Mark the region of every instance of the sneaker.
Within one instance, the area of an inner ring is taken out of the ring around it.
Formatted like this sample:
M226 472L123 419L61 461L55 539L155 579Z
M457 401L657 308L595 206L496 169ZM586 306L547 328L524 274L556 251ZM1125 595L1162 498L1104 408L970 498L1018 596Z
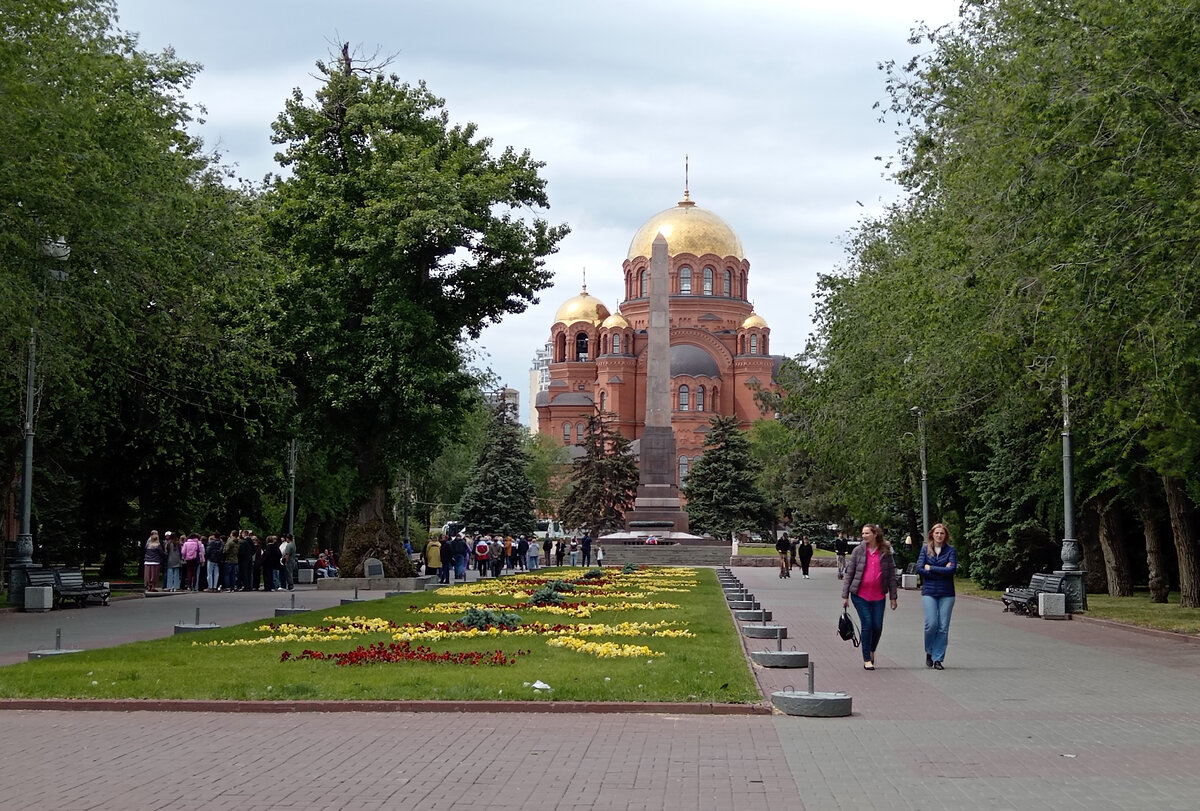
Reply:
M927 653L926 656L926 668L933 668L935 663L932 658L931 654Z

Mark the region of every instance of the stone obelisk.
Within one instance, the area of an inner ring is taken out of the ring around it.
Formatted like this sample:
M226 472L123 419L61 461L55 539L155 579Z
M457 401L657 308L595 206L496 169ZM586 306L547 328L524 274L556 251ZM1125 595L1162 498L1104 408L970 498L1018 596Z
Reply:
M668 243L660 232L652 243L649 279L650 283L645 422L640 441L640 479L634 506L625 516L628 531L649 534L671 531L688 532L688 515L682 510L676 479L676 443L671 425Z

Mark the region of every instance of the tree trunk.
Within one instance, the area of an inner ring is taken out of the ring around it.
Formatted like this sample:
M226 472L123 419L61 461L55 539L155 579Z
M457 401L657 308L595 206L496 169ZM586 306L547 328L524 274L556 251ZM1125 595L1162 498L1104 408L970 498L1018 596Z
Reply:
M385 525L391 518L391 511L388 507L388 489L386 485L378 484L373 486L370 496L360 503L356 515L356 524L364 526L374 521Z
M1200 552L1197 548L1197 540L1195 530L1195 508L1184 489L1183 482L1171 476L1162 476L1170 517L1174 542L1178 559L1180 594L1180 606L1192 608L1200 607Z
M1149 588L1152 602L1164 604L1168 602L1170 584L1163 540L1162 535L1159 530L1158 512L1152 496L1154 483L1149 473L1142 469L1138 477L1136 498L1139 515L1143 526L1148 574Z
M1108 595L1116 597L1128 597L1133 595L1129 564L1125 546L1121 534L1117 506L1118 502L1113 491L1109 491L1096 498L1096 508L1099 520L1098 535L1107 577Z
M1094 500L1085 504L1081 511L1081 519L1077 528L1078 539L1083 555L1083 567L1085 571L1085 586L1088 593L1096 594L1108 591L1108 580L1104 557L1097 539L1099 533L1100 513Z

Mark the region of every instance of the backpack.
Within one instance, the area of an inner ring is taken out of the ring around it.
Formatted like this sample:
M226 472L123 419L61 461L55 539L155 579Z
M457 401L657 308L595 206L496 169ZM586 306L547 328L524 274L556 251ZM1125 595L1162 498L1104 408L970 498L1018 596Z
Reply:
M207 560L216 563L223 562L223 544L218 537L209 542L206 552Z
M838 635L843 640L852 641L855 647L859 647L860 643L858 637L856 627L845 608L838 621Z

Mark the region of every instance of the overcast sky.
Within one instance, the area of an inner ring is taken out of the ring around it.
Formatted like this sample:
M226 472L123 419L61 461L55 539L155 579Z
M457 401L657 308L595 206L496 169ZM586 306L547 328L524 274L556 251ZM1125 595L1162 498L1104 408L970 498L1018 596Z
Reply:
M275 169L269 127L295 86L311 96L317 85L313 64L345 40L365 54L395 55L390 70L407 82L425 81L446 103L452 122L472 121L501 148L511 145L546 163L551 222L566 222L573 231L549 262L556 279L538 304L486 331L478 346L483 364L520 392L522 420L529 420L528 370L561 302L579 292L585 266L589 291L615 311L623 291L621 265L636 230L654 214L677 203L684 188L684 155L689 153L691 198L727 221L739 235L750 264L750 297L771 328L773 353L799 353L809 333L816 277L844 263L843 237L863 216L878 212L897 195L877 158L895 152L894 128L878 122L873 103L886 100L880 61L910 57L909 32L918 20L937 26L956 19L959 0L609 0L603 3L457 0L362 0L345 4L323 0L118 0L121 28L140 34L142 48L158 52L171 45L178 57L204 66L188 97L208 110L196 132L245 178L258 180Z

